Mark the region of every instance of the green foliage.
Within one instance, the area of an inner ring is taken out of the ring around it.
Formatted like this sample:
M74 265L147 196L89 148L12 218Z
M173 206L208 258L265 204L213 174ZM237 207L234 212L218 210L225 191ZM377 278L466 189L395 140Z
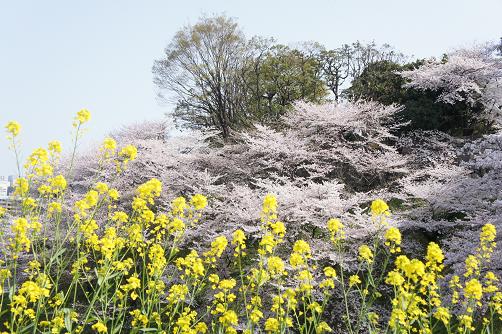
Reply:
M264 57L258 60L259 64L252 63L254 67L248 70L246 78L249 86L255 88L251 93L249 104L249 109L256 120L262 122L275 121L280 118L292 104L295 100L302 100L310 102L320 102L327 94L326 88L320 77L320 63L316 57L298 49L293 49L283 45L274 45L269 50Z
M254 122L265 123L276 123L296 100L318 103L322 102L331 91L335 101L339 100L341 88L347 81L359 76L368 65L380 60L401 61L403 55L394 51L388 44L378 47L375 43L365 44L358 41L350 45L346 44L339 48L327 50L317 42L303 42L294 47L277 44L274 40L257 37L247 40L235 21L225 16L202 17L195 25L186 26L176 33L165 51L165 55L153 63L154 83L159 87L161 96L175 103L173 115L179 125L190 128L219 130L223 138L227 138L232 131L248 127Z
M183 127L219 130L223 138L229 137L231 130L238 130L256 121L262 122L275 121L281 116L295 100L305 100L311 102L319 102L326 94L326 89L320 77L321 68L315 54L281 45L273 45L272 41L260 38L246 39L235 21L224 16L202 18L194 25L187 26L177 32L168 46L162 59L156 60L153 67L154 81L160 89L160 95L176 103L173 116ZM315 43L317 49L322 48Z
M481 110L477 107L470 107L464 103L458 102L453 105L436 101L441 92L423 91L402 87L407 81L397 73L404 70L410 70L423 64L423 60L418 60L414 62L402 65L388 61L383 61L372 63L353 81L352 86L344 92L350 99L358 99L363 98L377 101L387 105L395 103L404 105L405 109L399 115L403 121L410 121L410 125L403 130L411 130L418 129L429 130L440 130L455 135L470 135L486 131L485 127L473 117Z

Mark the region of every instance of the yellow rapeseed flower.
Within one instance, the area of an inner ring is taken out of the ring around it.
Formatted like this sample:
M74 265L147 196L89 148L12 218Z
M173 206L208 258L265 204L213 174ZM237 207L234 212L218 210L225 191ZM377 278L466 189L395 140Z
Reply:
M206 262L213 264L215 263L217 258L220 258L223 253L225 250L228 244L228 239L224 236L219 236L212 242L211 243L211 249L203 254L206 258Z
M360 277L357 275L351 275L349 278L349 286L351 287L353 286L361 283Z
M49 215L53 215L55 213L61 213L62 211L62 207L61 203L57 202L50 202L48 206L47 211Z
M438 244L432 242L428 244L426 259L429 264L440 264L442 263L444 259L444 255L441 249Z
M29 183L27 179L23 178L17 178L14 183L14 195L18 195L22 197L26 195L28 193L29 189Z
M188 276L196 278L203 276L205 272L205 268L202 260L198 255L197 251L193 250L184 258L180 258L176 259L175 263L179 270L183 272L183 276Z
M435 313L434 314L434 318L435 318L443 323L446 327L450 321L451 315L448 309L444 307L438 307Z
M324 321L322 321L316 326L315 330L316 334L320 334L330 332L332 332L332 330L330 326Z
M372 250L366 245L361 245L359 248L359 258L361 261L365 261L369 263L372 263L373 261L373 255L374 257Z
M187 203L185 198L180 196L171 201L171 212L175 215L182 217L184 212L188 207Z
M284 270L285 266L283 261L280 257L274 256L272 256L268 258L267 264L267 268L270 274L273 276L279 275L279 276L284 274L285 272Z
M228 310L227 311L223 313L223 315L219 317L219 322L223 324L225 326L233 326L237 325L238 321L238 317L234 310Z
M251 312L249 317L252 323L256 324L257 323L263 318L263 313L258 309L253 309Z
M345 238L344 226L339 219L338 219L333 218L328 220L327 225L328 230L330 233L332 242L337 242Z
M492 254L496 246L495 237L496 239L496 227L492 224L485 224L482 228L480 235L480 245L478 251L480 258L487 262L489 262Z
M458 329L459 334L460 333L464 333L468 331L474 331L475 329L475 327L471 325L473 321L472 316L466 315L461 315L457 318L459 318L460 322Z
M405 280L401 274L397 271L394 270L389 272L385 281L387 284L395 286L401 286L405 281Z
M474 299L478 301L481 300L483 292L482 284L476 279L472 279L468 281L467 281L465 285L464 292L466 297L470 299Z
M271 194L267 194L264 199L263 201L263 205L262 210L264 214L275 214L277 210L277 200L275 196Z
M260 241L259 246L260 246L259 251L258 249L259 254L263 255L267 253L272 253L277 244L277 241L271 233L266 233L262 238Z
M297 268L297 267L305 264L305 261L304 256L301 255L301 254L294 252L292 253L291 253L289 261L291 265L293 268Z
M385 238L385 245L389 247L391 253L395 253L400 252L400 245L402 240L400 230L394 227L390 227L386 232L384 236Z
M120 153L119 151L119 156L123 158L126 161L131 161L136 159L137 155L137 149L135 146L131 145L128 145L121 149Z
M325 267L323 271L324 271L325 276L329 278L336 278L337 274L336 275L336 270L332 267L330 266L326 266L328 267Z
M235 247L234 255L236 256L236 257L240 255L244 256L247 254L243 251L246 249L246 242L245 244L246 238L245 234L242 230L238 229L232 235L232 243Z
M127 213L126 213L122 211L115 211L111 217L112 220L116 222L123 223L128 221L129 217L128 217Z
M425 264L421 261L417 259L413 259L404 265L403 264L402 268L406 277L413 280L415 282L417 282L420 278L424 276L425 272Z
M49 155L46 149L45 149L41 147L38 148L33 150L31 154L29 156L25 165L26 169L27 168L34 166L41 165L49 160Z
M63 175L58 175L48 180L49 181L52 188L52 191L56 194L58 194L62 192L66 189L67 185L67 182Z
M97 182L94 187L98 192L98 193L103 194L109 191L107 190L109 189L107 184L102 182Z
M181 302L183 302L188 294L189 290L187 286L184 284L176 284L172 285L169 291L167 299L170 304L175 304Z
M11 246L14 252L18 252L22 250L29 251L31 244L31 240L28 238L29 224L26 218L18 218L12 223L11 227L14 237L12 241Z
M295 242L293 247L293 251L301 255L310 255L311 251L309 244L305 241L300 239Z
M151 204L155 203L154 202L154 198L156 198L160 196L162 191L162 182L155 178L153 178L138 186L136 192L140 198L146 201Z
M492 224L486 224L482 227L482 231L480 235L480 240L483 242L491 242L495 240L496 234L496 229L494 225Z
M480 269L480 265L479 261L477 257L473 255L468 255L465 261L465 267L466 271L464 274L465 277L469 277L473 275L479 275Z
M108 194L108 196L111 198L109 199L115 200L115 201L119 199L120 195L117 189L111 188L113 189L109 189Z
M114 155L117 145L116 141L112 138L109 137L104 139L102 144L100 148L100 150L103 154L105 159L106 159Z
M153 276L157 276L161 275L163 271L167 264L167 261L164 254L164 250L162 246L158 244L154 244L150 249L148 253L148 255L150 262L148 265L149 273Z
M280 324L278 320L275 318L268 318L265 323L265 331L269 333L275 333L279 331Z
M48 143L48 147L49 151L50 151L54 153L61 153L62 151L62 146L60 141L55 140Z
M236 280L234 279L224 279L218 282L218 288L224 291L228 291L232 289L236 286Z
M133 318L131 322L132 326L146 326L148 323L148 316L142 312L138 309L136 309L132 311L131 310L130 314Z
M9 121L5 127L7 131L12 137L16 137L20 133L21 127L21 126L18 122L14 121Z
M375 199L371 204L371 211L373 215L388 215L390 214L389 209L389 207L386 202L381 199Z
M104 139L102 144L102 148L108 151L112 151L111 152L115 151L116 147L117 147L117 143L116 143L115 139L111 138L112 137L108 137Z
M76 116L74 126L78 126L79 124L83 124L89 121L91 117L91 116L90 112L86 109L80 109L82 110L78 111Z
M196 210L200 210L204 209L207 205L208 204L207 199L204 195L200 194L196 194L191 197L190 203Z
M275 221L277 222L269 223L269 226L272 231L275 235L279 237L279 239L282 243L282 239L283 239L286 232L286 229L284 223L280 221Z

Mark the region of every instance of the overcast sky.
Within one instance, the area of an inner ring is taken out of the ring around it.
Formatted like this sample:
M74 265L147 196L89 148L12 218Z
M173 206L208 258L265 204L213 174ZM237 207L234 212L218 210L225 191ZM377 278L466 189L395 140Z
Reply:
M161 118L170 108L156 100L156 90L152 82L151 68L153 60L162 56L163 49L176 31L186 24L195 23L202 14L226 14L237 19L247 36L258 35L273 37L285 44L309 40L317 41L330 48L358 40L390 44L406 54L419 57L438 56L448 49L478 42L498 40L502 35L502 0L395 0L317 0L303 1L263 0L243 1L236 0L130 1L92 0L80 1L0 0L0 126L11 120L18 120L23 126L22 138L24 158L33 148L44 145L50 140L59 139L68 147L70 142L71 118L81 108L89 109L93 116L87 141L100 141L105 134L126 124L148 119ZM14 163L3 135L0 144L0 176L15 172Z

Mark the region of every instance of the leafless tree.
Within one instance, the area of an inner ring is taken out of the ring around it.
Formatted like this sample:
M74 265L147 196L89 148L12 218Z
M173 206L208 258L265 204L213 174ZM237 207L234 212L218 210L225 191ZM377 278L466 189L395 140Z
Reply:
M228 137L231 129L245 122L245 102L246 94L243 94L244 84L241 75L247 47L246 39L234 20L223 16L217 17L203 17L196 25L188 25L176 33L173 39L165 50L165 55L162 59L156 60L153 67L154 81L160 89L161 96L174 100L177 104L175 112L175 117L187 126L196 127L211 127L219 130L224 138Z
M335 101L339 101L340 89L348 77L349 79L350 72L351 50L349 45L345 45L340 48L332 50L326 50L321 52L320 57L320 62L322 65L322 70L324 81L327 86L334 95Z

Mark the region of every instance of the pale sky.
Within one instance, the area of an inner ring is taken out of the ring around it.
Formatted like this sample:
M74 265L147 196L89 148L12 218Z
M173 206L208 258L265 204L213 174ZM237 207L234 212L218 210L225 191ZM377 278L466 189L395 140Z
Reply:
M153 60L162 56L164 48L177 30L186 24L195 23L202 14L224 14L236 18L247 37L258 35L272 37L285 44L309 40L317 41L330 48L358 40L389 44L406 54L421 57L437 56L451 48L471 45L476 42L494 41L502 37L502 0L380 0L316 0L304 1L262 0L244 1L234 0L132 1L92 0L80 1L0 0L0 128L10 120L18 120L22 125L23 158L34 148L45 145L50 140L59 139L69 148L72 117L81 108L88 108L93 115L86 141L99 142L107 133L124 125L143 120L161 118L170 108L158 102L152 79L151 68ZM15 167L11 152L7 151L7 142L2 134L0 142L0 175L14 174Z

